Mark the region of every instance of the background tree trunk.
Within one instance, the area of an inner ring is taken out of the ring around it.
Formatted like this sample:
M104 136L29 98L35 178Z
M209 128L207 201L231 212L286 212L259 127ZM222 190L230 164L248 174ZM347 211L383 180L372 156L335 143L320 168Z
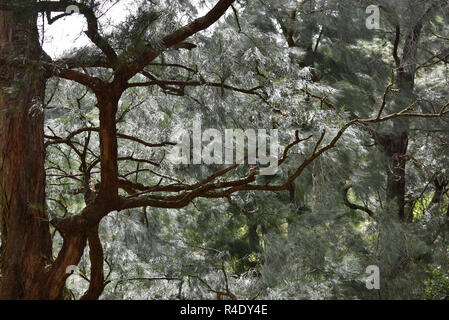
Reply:
M406 181L405 177L407 160L406 156L408 144L408 135L405 131L401 133L389 135L383 137L382 142L386 155L386 168L387 178L386 197L388 202L395 205L399 219L405 222L405 203Z
M391 134L382 136L380 141L386 153L386 172L387 178L386 195L387 201L396 205L397 212L398 216L401 221L408 221L405 213L406 175L407 151L408 147L409 127L409 120L405 118L393 120L393 131ZM421 18L407 33L403 47L402 59L397 61L398 75L397 86L400 92L395 102L395 112L402 110L415 102L414 94L416 69L418 50L418 45L422 28ZM394 56L397 58L397 51ZM428 10L426 14L431 11Z

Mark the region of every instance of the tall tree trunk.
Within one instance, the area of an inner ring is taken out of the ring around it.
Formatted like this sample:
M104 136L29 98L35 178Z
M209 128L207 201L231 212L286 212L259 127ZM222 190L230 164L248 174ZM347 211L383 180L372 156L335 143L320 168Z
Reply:
M1 241L0 264L1 268L0 291L0 299L38 299L42 297L41 281L46 267L51 263L51 238L45 204L45 180L43 131L44 117L42 106L45 88L45 80L41 73L26 66L2 65L0 69L0 156L0 219ZM40 54L36 26L36 16L23 14L16 20L11 11L0 11L0 52L2 56L8 55L15 58L20 55L30 58L38 59Z
M408 221L407 217L405 213L406 173L407 153L409 129L409 121L406 119L393 119L393 130L391 134L381 136L380 143L384 148L386 155L386 168L387 178L386 197L388 202L394 204L396 208L398 216L401 221ZM408 31L403 48L402 59L399 61L395 50L395 58L398 64L398 77L397 86L400 91L400 93L395 101L395 112L399 111L404 109L414 102L414 92L418 45L422 28L422 19L431 11L427 10L426 14ZM400 29L397 29L399 38Z

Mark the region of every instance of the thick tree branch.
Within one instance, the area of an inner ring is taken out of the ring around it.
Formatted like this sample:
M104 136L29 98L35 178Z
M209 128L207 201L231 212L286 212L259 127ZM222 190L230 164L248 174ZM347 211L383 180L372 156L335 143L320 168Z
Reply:
M119 67L117 71L118 81L125 83L135 75L141 71L157 57L162 51L179 43L198 32L206 29L222 17L229 7L233 4L235 0L220 0L206 15L197 19L163 38L161 48L156 48L149 44L146 49L137 59L130 63Z
M88 232L89 255L91 264L90 279L89 287L85 294L81 298L81 300L97 300L103 291L105 286L103 265L104 257L102 245L98 233L98 224Z

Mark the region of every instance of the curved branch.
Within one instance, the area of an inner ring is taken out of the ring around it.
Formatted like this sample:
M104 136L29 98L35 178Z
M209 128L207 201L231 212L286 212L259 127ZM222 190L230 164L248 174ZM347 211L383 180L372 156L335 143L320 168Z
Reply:
M89 254L91 265L90 278L90 282L89 287L85 294L81 298L81 300L97 300L102 293L105 287L104 274L103 266L104 256L102 245L98 233L98 224L88 232Z
M345 205L349 208L355 210L360 210L366 212L370 217L374 217L374 212L368 208L367 207L358 205L350 202L348 198L348 193L350 188L351 190L352 186L353 185L348 185L343 189L342 193Z

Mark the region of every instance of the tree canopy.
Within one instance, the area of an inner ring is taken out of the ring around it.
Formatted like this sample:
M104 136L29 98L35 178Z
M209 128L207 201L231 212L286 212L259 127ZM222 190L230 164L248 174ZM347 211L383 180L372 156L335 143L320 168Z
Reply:
M250 0L185 0L31 1L7 0L0 2L1 67L0 118L0 220L1 229L0 298L15 299L399 299L447 299L449 295L449 145L448 116L449 2L441 0L424 1ZM174 163L170 157L181 133L191 133L195 122L224 134L226 130L278 131L279 148L276 174L263 174L266 163ZM47 31L53 26L70 29L68 17L82 20L84 42L54 58L43 48L56 47ZM367 266L377 266L380 271L380 289L370 290L366 287ZM367 29L370 4L380 12L379 28ZM119 16L110 14L117 7L123 8ZM15 256L19 247L25 254Z

